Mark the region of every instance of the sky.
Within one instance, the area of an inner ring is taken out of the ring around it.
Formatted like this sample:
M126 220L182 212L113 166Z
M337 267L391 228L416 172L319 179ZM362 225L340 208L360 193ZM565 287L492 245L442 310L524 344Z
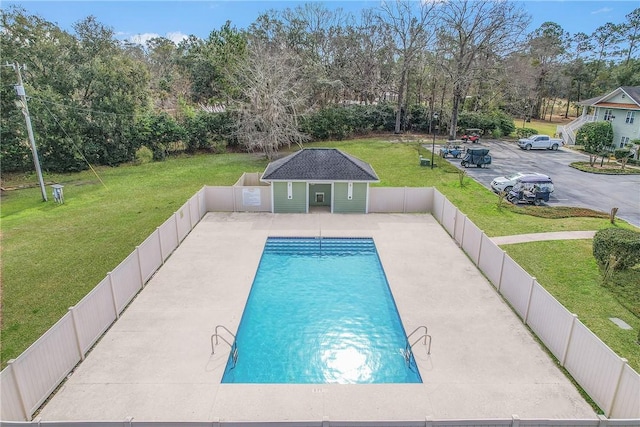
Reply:
M72 25L90 15L95 16L99 22L113 29L118 39L144 43L148 39L159 36L166 37L177 42L190 34L205 39L212 30L221 28L228 19L236 28L246 28L262 13L272 9L280 10L301 5L310 1L232 0L198 1L153 0L135 1L112 0L108 1L3 0L0 5L3 10L15 4L23 7L31 14L38 15L47 20L56 23L63 29L72 32ZM520 2L533 19L528 31L533 31L543 23L549 21L555 22L571 34L582 32L589 34L608 22L619 24L626 21L625 15L640 7L640 0L612 0L606 1L584 0L512 0ZM378 6L381 0L331 0L322 2L329 8L338 8L355 13L364 8L372 8Z

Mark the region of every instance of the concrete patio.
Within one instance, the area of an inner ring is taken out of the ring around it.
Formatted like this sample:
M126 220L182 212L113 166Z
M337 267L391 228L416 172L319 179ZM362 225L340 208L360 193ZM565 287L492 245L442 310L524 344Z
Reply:
M595 413L491 285L431 215L398 214L339 215L320 212L308 214L208 213L188 236L37 416L42 420L122 420L129 416L139 420L188 421L221 421L390 420L511 418L596 419ZM218 323L236 331L267 236L373 237L406 331L425 324L434 339L430 356L420 345L413 347L424 384L339 385L335 384L299 385L220 384L229 349L222 346L211 356L210 337Z

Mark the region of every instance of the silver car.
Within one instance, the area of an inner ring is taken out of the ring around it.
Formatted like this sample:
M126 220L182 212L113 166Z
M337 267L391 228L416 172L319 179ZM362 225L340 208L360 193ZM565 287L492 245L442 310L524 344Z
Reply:
M497 177L492 180L491 184L491 188L494 192L498 193L505 192L509 192L512 188L518 178L525 176L534 176L549 177L546 175L534 172L517 172L510 175L506 176Z

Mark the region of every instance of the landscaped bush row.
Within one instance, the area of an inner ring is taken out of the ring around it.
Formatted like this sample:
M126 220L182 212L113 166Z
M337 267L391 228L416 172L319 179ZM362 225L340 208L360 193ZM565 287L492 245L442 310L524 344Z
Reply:
M596 233L593 240L593 252L594 256L600 265L606 267L616 270L622 270L630 268L640 263L640 233L631 230L612 228L607 228Z
M538 130L531 128L517 128L515 132L517 138L527 138L533 135L538 134Z
M234 135L234 123L233 112L209 113L184 106L178 113L178 118L165 113L150 112L140 115L125 125L113 125L107 133L97 127L89 129L78 127L72 139L67 137L59 138L55 132L41 132L39 140L41 164L44 170L50 172L72 172L88 169L88 163L113 166L137 160L136 154L142 146L150 149L156 161L165 159L170 153L205 151L220 152L228 146L237 148L238 142ZM395 130L396 106L391 104L361 105L329 106L305 115L299 121L300 130L315 140L340 140L376 132L391 132ZM485 136L501 137L513 133L515 128L512 118L501 112L485 113L461 112L458 119L459 134L470 128L479 128ZM401 116L401 127L402 131L448 133L449 117L435 117L427 105L412 105ZM0 150L4 172L25 171L34 169L28 146L5 144Z
M340 140L377 131L391 132L395 130L396 107L388 103L378 105L362 105L330 106L305 116L302 122L301 130L315 140L326 140L335 139ZM459 133L471 128L481 129L484 136L500 137L508 135L515 131L515 126L511 117L504 113L499 111L490 113L463 112L458 115L458 125ZM447 133L448 129L449 117L434 116L427 105L411 105L401 118L401 127L402 131L423 132L432 132L436 129L439 134Z

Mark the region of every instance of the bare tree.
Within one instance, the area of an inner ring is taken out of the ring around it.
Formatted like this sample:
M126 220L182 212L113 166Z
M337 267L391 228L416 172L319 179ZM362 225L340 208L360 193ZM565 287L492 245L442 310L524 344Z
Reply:
M405 106L405 94L407 86L408 73L414 60L419 53L426 49L434 33L432 23L434 19L437 2L431 1L391 0L382 3L378 17L387 35L395 41L396 58L399 64L400 72L400 80L398 86L398 92L395 133L401 133L401 124L402 112Z
M524 31L529 21L521 5L505 0L464 0L460 1L448 1L442 4L440 19L440 27L438 33L445 50L441 56L443 60L442 65L452 82L453 88L453 94L449 135L451 139L455 140L459 109L469 87L479 71L478 60L492 54L504 57L518 47L517 42Z
M246 60L237 70L235 74L236 83L241 93L241 97L233 103L233 109L236 114L236 136L240 142L249 152L262 151L268 159L272 159L280 147L289 146L293 143L300 144L308 138L298 130L298 118L306 106L308 101L307 88L300 76L301 71L297 59L286 51L267 48L263 43L255 42L249 48Z

